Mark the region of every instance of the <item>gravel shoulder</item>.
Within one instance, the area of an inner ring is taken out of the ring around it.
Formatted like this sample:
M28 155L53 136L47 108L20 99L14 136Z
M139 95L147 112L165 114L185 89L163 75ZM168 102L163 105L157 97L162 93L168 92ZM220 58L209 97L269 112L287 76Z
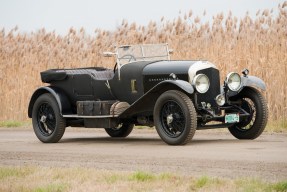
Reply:
M141 170L155 173L164 172L168 172L186 175L200 176L204 175L235 179L233 178L253 177L265 180L272 181L287 180L287 134L277 134L263 133L260 137L255 140L238 140L226 131L220 131L216 130L208 131L197 131L191 143L184 146L169 146L162 142L154 129L135 129L130 136L124 139L116 139L108 137L104 130L100 129L87 129L67 128L63 138L59 143L51 144L43 144L35 136L31 127L27 128L0 128L0 166L26 166L65 167L90 167L104 170L127 171L136 171Z

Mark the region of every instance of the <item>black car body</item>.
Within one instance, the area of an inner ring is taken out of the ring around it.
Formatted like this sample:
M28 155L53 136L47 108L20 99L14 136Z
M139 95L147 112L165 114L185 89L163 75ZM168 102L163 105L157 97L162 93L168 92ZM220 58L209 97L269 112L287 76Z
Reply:
M158 133L165 142L172 145L185 144L192 138L196 129L227 127L234 136L240 139L253 139L259 136L266 126L268 115L267 105L261 91L266 89L263 81L255 76L248 76L248 70L244 70L242 76L233 72L228 74L224 83L220 86L220 74L216 66L207 61L178 61L170 60L169 50L167 44L149 45L121 46L117 48L115 53L105 52L105 56L116 56L116 64L113 70L99 67L71 69L54 69L41 72L41 78L44 83L49 83L50 85L36 90L32 96L28 110L29 117L33 119L33 127L38 138L43 142L56 142L61 139L66 127L71 126L97 128L105 128L108 134L113 137L126 137L132 130L134 125L142 125L155 126Z

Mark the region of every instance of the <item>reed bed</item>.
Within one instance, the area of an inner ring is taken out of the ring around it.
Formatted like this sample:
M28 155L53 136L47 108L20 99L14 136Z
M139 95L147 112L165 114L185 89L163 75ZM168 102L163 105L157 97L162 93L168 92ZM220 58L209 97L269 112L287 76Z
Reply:
M114 44L161 43L167 42L174 51L172 59L177 60L204 59L215 63L221 71L221 81L231 71L241 72L242 68L248 68L251 75L259 76L267 83L267 90L266 94L271 120L285 120L287 115L287 88L286 84L287 62L287 2L279 4L276 13L272 10L259 10L254 18L247 13L243 18L237 18L230 12L226 14L221 13L214 16L211 22L202 22L205 15L197 16L193 15L192 11L180 15L173 20L167 20L163 17L158 22L152 21L145 26L125 21L115 30L111 31L100 29L96 29L94 34L87 34L84 29L76 30L71 28L66 35L59 35L54 32L47 32L44 28L35 32L23 33L16 27L10 31L0 30L0 120L26 120L28 103L32 93L37 87L42 86L39 73L50 68L71 68L97 66L113 67L115 61L111 58L102 58L102 51L113 50Z

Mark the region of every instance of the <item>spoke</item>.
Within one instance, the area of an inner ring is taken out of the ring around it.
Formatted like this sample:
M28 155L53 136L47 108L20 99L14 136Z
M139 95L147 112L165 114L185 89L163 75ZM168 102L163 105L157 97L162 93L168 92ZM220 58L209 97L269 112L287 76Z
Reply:
M167 103L165 107L166 109L167 114L170 114L171 113L169 103Z
M56 125L56 121L55 114L52 107L47 103L44 103L39 106L38 111L37 117L38 119L38 124L39 128L43 135L48 136L52 134L55 129ZM44 115L46 118L45 122L41 122L41 119Z
M184 129L185 125L185 119L184 114L180 106L174 101L168 101L163 105L161 113L161 119L162 125L165 131L169 136L173 137L177 137L181 134ZM171 114L173 118L171 122L169 124L167 120L167 119Z
M165 107L163 111L164 115L162 116L167 117L169 115L167 109Z
M243 98L243 100L241 101L245 102L245 105L242 105L243 109L247 111L250 115L251 116L247 119L246 120L244 124L242 125L244 126L240 126L240 123L239 126L237 126L238 129L245 130L245 131L250 129L254 125L256 118L256 108L254 102L249 98Z
M180 128L182 130L183 127L185 126L183 122L178 121L177 124Z
M53 125L50 121L46 121L47 128L50 130L54 130L54 126Z
M46 123L43 123L44 128L45 132L48 132L48 128Z

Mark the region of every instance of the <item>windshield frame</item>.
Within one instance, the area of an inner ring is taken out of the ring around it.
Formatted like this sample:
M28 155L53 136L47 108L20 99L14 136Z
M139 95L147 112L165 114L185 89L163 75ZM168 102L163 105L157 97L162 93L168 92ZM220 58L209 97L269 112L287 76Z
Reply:
M143 44L127 45L115 46L115 52L117 63L119 67L119 68L126 64L135 63L141 61L147 61L166 60L170 60L170 51L167 43L164 43L160 44ZM150 48L155 48L153 47L158 47L162 49L161 51L165 53L163 54L158 54L160 55L154 54L156 55L149 55L145 53L149 51L147 50ZM133 50L133 48L139 48L140 50L140 55L138 55L132 52ZM121 53L127 50L124 49L129 49L132 51L130 52L126 52L129 54L122 55ZM127 57L126 56L131 58L124 58L122 57ZM123 60L126 60L126 62L123 62Z

